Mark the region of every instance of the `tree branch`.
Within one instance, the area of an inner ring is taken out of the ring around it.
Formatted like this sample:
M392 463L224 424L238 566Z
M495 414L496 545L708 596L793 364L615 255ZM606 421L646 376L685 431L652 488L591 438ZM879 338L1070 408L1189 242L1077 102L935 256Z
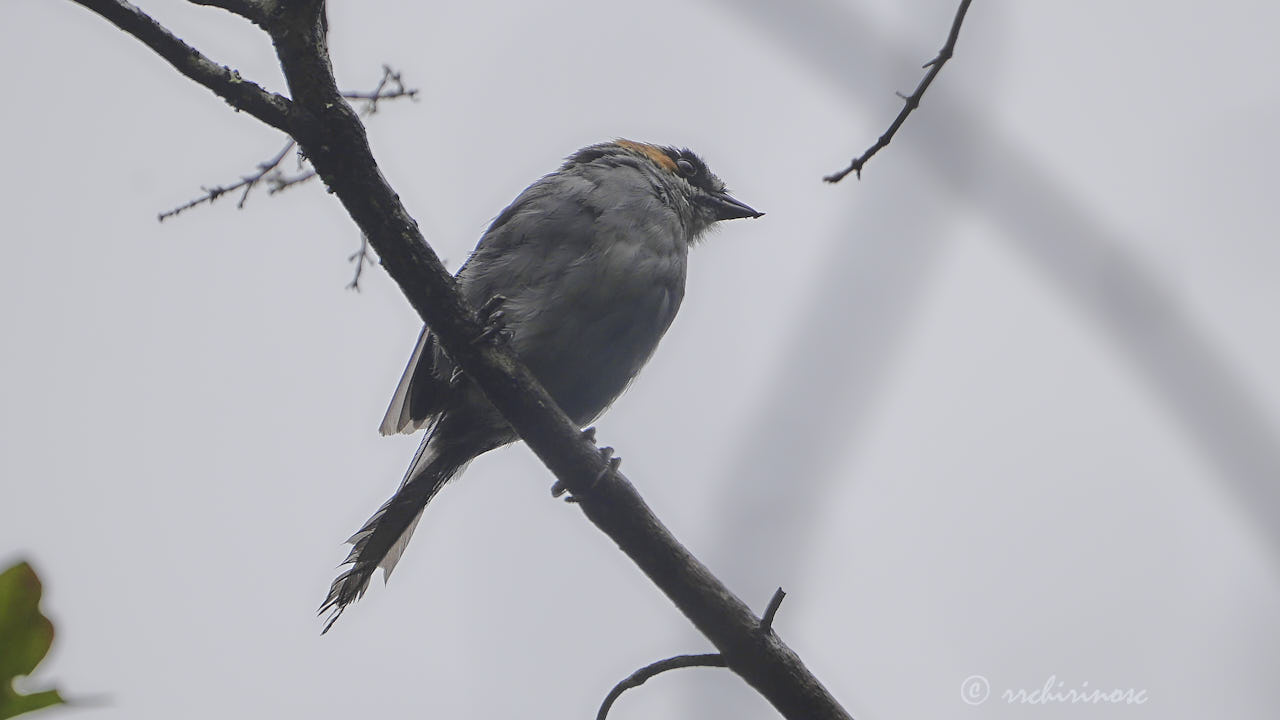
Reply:
M218 64L184 42L139 9L124 0L71 0L105 18L123 31L139 40L171 64L178 72L212 91L237 110L246 112L265 123L286 132L290 132L288 117L292 107L289 100L241 77L237 71Z
M346 285L346 289L358 292L361 290L360 283L362 273L366 265L377 265L376 261L370 256L370 250L367 236L362 234L360 248L354 253L348 257L348 261L355 264L355 270L351 281Z
M922 65L929 70L910 96L899 95L904 101L904 106L893 122L874 144L842 170L824 177L824 182L837 183L849 174L854 172L860 180L862 167L874 155L889 144L909 115L919 106L921 98L940 71L943 65L952 57L961 26L970 4L972 0L961 0L955 16L946 42L935 58Z
M607 715L612 706L625 690L638 687L653 677L666 671L691 667L728 667L728 662L722 653L711 653L706 654L677 656L653 663L636 671L615 686L605 698L597 713L597 720L606 720ZM772 633L772 623L786 594L780 586L771 599L758 625L758 632L765 634Z
M315 170L301 170L306 158L299 157L298 173L290 177L278 169L292 148L296 147L296 141L291 136L277 154L258 164L254 172L241 177L240 181L224 186L202 187L202 195L179 206L159 214L157 219L161 222L202 204L210 204L227 193L242 189L236 208L243 209L252 190L260 183L265 182L268 187L268 195L273 195L294 186L310 180L316 176ZM362 111L363 116L376 114L379 101L393 100L403 98L416 99L418 91L403 84L401 74L383 64L383 76L372 92L343 92L343 98L364 100L366 104ZM354 281L347 287L357 290L362 263L357 265ZM367 243L362 241L360 256L367 256Z
M427 244L417 226L378 169L357 113L343 100L331 72L320 0L297 0L268 14L266 22L293 99L278 101L236 75L233 87L250 86L257 93L234 93L206 73L191 69L189 58L200 56L129 5L105 0L76 0L147 43L189 77L256 110L265 123L288 128L329 188L337 196L380 257L385 268L442 345L558 479L577 499L584 514L620 546L719 650L727 664L788 718L850 718L790 649L773 632L760 633L760 619L669 533L626 479L615 471L499 338L483 338L483 326L457 291L456 283ZM175 59L172 43L186 49Z
M772 632L772 624L786 594L780 586L775 592L766 608L762 616L760 624L761 631Z
M278 168L290 150L296 146L296 141L290 138L279 152L271 158L259 164L254 173L244 176L237 182L226 186L202 187L203 195L158 215L158 220L161 222L199 205L213 202L223 195L236 190L242 190L236 209L243 209L250 193L257 184ZM271 185L270 193L276 192L301 180L296 179L286 180L282 178L278 180L267 180ZM308 179L311 174L304 174Z
M597 720L606 720L609 711L615 702L626 690L638 687L656 675L672 670L693 667L723 668L727 665L723 655L716 653L694 655L681 655L655 662L636 671L615 686L605 698L596 716Z
M401 73L384 64L383 69L383 77L373 91L368 93L356 92L348 92L342 93L343 98L349 100L365 100L366 104L362 111L362 115L369 116L377 113L379 101L390 100L407 97L411 100L417 101L418 90L414 88L408 88L403 84Z
M266 28L267 16L267 5L260 0L188 0L193 4L220 8L244 18L264 29Z

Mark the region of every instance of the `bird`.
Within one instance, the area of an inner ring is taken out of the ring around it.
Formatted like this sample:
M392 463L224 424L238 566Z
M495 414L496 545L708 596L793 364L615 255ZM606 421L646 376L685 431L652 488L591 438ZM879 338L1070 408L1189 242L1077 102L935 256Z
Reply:
M687 149L621 139L586 146L569 155L559 169L535 181L495 218L455 277L461 294L479 313L487 329L497 331L575 424L586 426L604 411L636 377L675 318L684 296L688 251L720 221L764 215L734 197L698 155ZM318 613L330 613L322 633L327 632L350 604L362 597L379 566L388 581L429 501L476 456L519 440L515 432L441 347L429 327L423 327L379 429L383 436L427 431L398 490L348 541L352 546Z

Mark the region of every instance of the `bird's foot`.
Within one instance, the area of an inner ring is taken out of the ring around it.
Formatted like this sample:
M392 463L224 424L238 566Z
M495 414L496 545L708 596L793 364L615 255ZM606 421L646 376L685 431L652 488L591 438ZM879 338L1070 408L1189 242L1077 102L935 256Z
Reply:
M503 308L507 300L503 295L493 295L478 311L478 316L484 328L475 340L476 343L485 342L495 338L504 343L510 342L512 335L506 324L506 316Z
M600 456L606 461L606 467L599 472L592 482L591 487L592 489L608 475L617 471L620 465L622 458L614 454L616 450L607 446L599 449ZM552 486L553 497L559 497L569 490L563 483L559 481ZM578 497L571 495L566 498L566 502L578 502ZM590 431L594 439L594 428L588 428L584 433Z
M607 465L596 477L593 482L593 486L604 480L606 476L616 472L621 464L622 458L615 455L613 447L605 447L600 449L601 456L607 461Z

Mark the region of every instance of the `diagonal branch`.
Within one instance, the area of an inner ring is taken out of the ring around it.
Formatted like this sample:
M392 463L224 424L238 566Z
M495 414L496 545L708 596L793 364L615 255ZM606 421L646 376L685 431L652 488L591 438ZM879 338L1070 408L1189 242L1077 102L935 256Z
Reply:
M914 91L908 96L899 95L904 101L904 106L893 122L874 144L842 170L824 177L824 182L837 183L849 174L854 172L860 180L862 168L869 159L890 143L909 115L919 106L921 98L938 74L945 63L952 57L961 26L970 4L972 0L961 0L952 24L947 40L937 56L921 67L929 69Z
M575 426L500 338L483 338L483 326L457 291L456 283L427 244L418 227L379 170L357 113L343 100L334 80L327 48L321 0L294 0L268 17L268 25L293 101L279 100L235 76L237 83L255 89L247 98L233 93L231 97L253 107L264 121L289 130L330 190L337 196L380 257L385 268L446 350L558 479L578 499L581 510L623 550L717 648L731 667L788 718L846 718L850 716L774 632L760 632L761 620L663 527L629 481L611 467L592 442ZM190 67L189 58L200 56L122 0L77 0L148 44L185 74L221 94L228 91L224 84ZM189 54L177 58L170 52L175 42Z
M289 114L292 108L289 100L241 77L236 70L219 65L183 41L135 6L123 0L71 0L105 18L126 33L141 41L167 61L181 74L211 90L234 108L248 113L266 124L286 132L290 131Z
M759 622L750 609L669 533L629 482L608 463L507 348L499 341L475 342L484 329L456 291L455 282L426 243L416 225L376 167L363 127L352 109L341 100L329 66L323 34L314 19L292 17L287 27L273 29L277 51L296 103L311 113L294 133L313 164L367 236L383 264L444 347L544 463L577 498L584 513L615 542L725 656L729 666L789 718L849 718L847 713L777 635L758 633Z

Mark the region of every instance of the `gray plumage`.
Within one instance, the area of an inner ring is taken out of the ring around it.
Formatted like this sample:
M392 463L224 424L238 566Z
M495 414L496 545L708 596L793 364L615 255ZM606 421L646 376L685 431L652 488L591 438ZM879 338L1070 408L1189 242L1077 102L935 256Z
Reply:
M559 170L536 181L496 218L456 277L464 297L476 309L500 295L503 323L516 353L575 423L588 424L621 394L651 355L678 312L684 293L688 248L717 220L761 215L728 195L722 182L692 152L625 141L588 146L569 157ZM377 566L389 577L429 500L475 456L517 440L516 434L438 345L428 328L424 328L380 428L383 435L428 430L398 492L349 540L353 546L320 611L332 611L325 632L349 604L362 596Z

